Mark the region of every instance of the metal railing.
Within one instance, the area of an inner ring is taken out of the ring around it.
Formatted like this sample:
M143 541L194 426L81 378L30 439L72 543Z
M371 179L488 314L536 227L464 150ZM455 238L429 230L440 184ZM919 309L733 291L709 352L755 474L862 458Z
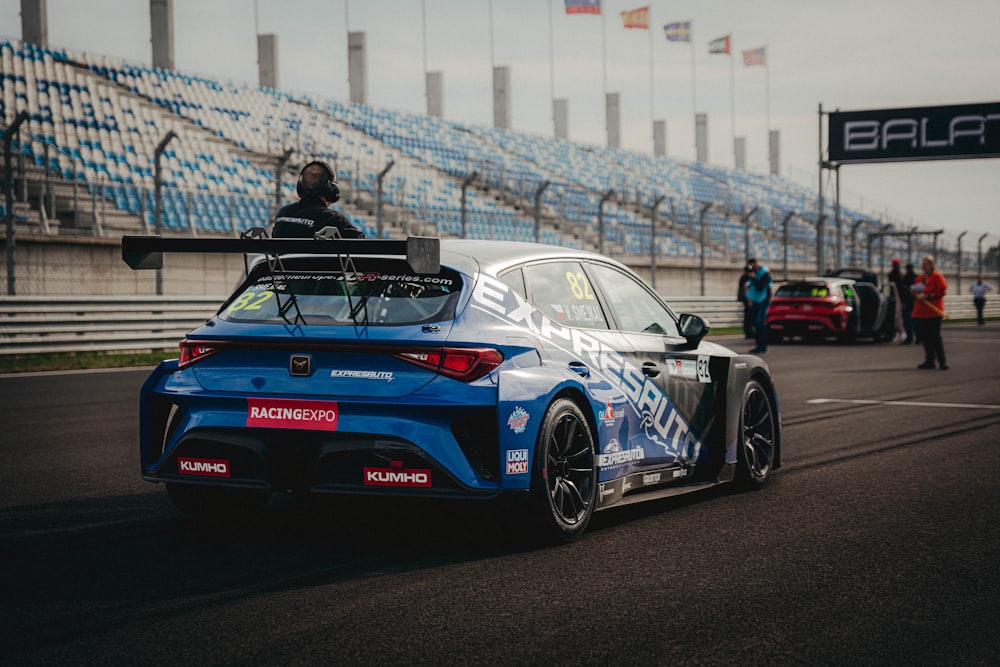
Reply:
M67 352L155 350L173 348L192 330L214 315L225 296L184 297L144 297L92 296L88 297L0 297L0 355L34 354ZM675 312L691 312L705 317L715 329L737 327L742 324L742 305L730 297L695 297L665 297ZM952 320L975 318L972 296L950 297L948 308ZM1000 299L994 298L987 301L986 316L1000 319Z

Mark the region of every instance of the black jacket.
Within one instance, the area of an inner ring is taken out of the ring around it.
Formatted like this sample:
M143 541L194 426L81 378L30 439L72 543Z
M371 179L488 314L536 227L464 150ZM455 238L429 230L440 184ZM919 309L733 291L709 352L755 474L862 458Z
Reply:
M276 217L272 232L272 237L279 238L313 238L315 233L325 227L330 226L337 227L344 238L364 238L363 232L356 227L342 214L329 208L322 199L311 195L307 195L297 202L285 206L280 209Z

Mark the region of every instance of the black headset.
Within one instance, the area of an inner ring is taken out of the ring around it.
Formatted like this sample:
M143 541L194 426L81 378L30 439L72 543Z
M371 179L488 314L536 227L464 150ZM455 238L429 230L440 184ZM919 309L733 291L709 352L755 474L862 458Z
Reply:
M327 163L320 161L312 161L304 166L300 172L298 181L296 187L296 192L300 198L306 196L307 194L321 197L331 203L338 201L340 197L340 192L338 183L336 173ZM330 178L316 187L309 189L306 188L303 180L303 175L306 169L314 165L318 165L324 168L329 175Z

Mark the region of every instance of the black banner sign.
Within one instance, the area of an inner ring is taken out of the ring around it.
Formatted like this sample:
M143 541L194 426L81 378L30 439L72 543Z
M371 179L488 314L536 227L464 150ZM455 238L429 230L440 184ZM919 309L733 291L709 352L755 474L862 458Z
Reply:
M829 161L836 163L878 162L1000 157L1000 102L993 103L829 113L828 129Z

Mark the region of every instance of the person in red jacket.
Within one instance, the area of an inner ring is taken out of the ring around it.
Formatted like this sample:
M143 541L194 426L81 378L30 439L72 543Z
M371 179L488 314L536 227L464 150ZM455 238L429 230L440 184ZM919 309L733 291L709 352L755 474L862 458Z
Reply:
M918 368L925 369L935 369L935 357L940 370L948 369L941 334L941 326L945 315L944 306L944 298L948 285L942 274L936 271L936 266L932 257L926 255L921 262L923 275L919 276L910 288L915 297L912 314L912 318L917 338L923 343L925 360Z

